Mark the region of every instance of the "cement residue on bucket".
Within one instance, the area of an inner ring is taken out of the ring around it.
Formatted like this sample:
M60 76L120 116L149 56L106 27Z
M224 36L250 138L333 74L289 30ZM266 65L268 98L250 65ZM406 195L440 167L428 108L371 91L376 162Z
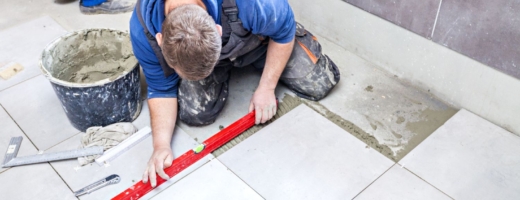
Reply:
M43 53L43 57L51 57L51 59L44 59L46 62L47 70L52 77L63 81L75 83L92 83L106 79L113 80L130 71L135 67L137 61L133 54L130 40L127 33L106 29L90 29L76 32L67 35L61 38L59 42L54 44L53 48L48 49Z

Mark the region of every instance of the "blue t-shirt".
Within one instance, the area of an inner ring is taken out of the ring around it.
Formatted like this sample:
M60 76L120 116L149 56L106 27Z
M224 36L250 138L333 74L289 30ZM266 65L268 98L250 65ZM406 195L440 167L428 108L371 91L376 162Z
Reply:
M245 29L257 35L266 36L279 43L289 43L294 37L296 24L293 13L290 6L286 0L238 0L236 1L239 12L238 16L241 20ZM134 10L130 22L130 34L134 53L142 68L148 85L148 98L177 98L178 86L180 77L175 73L167 77L164 76L164 73L154 52L149 44L143 29ZM154 36L162 30L162 24L165 18L164 11L164 0L141 0L141 10L143 19L150 33ZM203 0L209 14L214 19L217 24L221 24L220 20L222 0Z

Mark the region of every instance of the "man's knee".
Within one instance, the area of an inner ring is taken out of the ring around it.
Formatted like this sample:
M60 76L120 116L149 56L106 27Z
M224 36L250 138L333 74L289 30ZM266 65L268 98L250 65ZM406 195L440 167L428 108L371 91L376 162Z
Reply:
M328 56L321 53L321 46L315 36L304 28L301 24L297 24L296 41L292 53L285 69L281 77L281 81L285 84L300 97L316 101L324 98L333 89L340 79L340 72L336 65L332 62Z
M208 99L203 99L183 98L179 98L179 110L178 115L180 120L188 125L193 126L203 126L208 125L214 123L216 119L222 110L225 104L226 100L227 94L226 97L218 96Z
M218 113L216 113L208 112L203 109L191 108L179 106L179 113L178 115L180 120L190 126L203 126L208 125L214 123L218 115Z
M306 76L299 78L294 78L282 79L282 83L283 82L300 97L315 101L320 100L327 96L332 89L336 86L340 79L340 73L338 68L327 55L322 55L312 70Z
M210 83L200 84L200 82L181 82L178 99L179 107L178 116L181 121L191 126L202 126L212 124L216 119L224 107L228 94L228 83L226 82L218 84L214 83ZM204 88L200 86L208 86L211 88Z

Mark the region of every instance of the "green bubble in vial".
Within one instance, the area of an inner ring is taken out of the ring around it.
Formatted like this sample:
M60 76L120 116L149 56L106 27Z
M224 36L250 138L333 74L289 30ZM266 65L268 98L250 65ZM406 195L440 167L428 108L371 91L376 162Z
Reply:
M199 153L204 150L205 146L204 144L201 144L199 145L192 150L197 154L198 153Z

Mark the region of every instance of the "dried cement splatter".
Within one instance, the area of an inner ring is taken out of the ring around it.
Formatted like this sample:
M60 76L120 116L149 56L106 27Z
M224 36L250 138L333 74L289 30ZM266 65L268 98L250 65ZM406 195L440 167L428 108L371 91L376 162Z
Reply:
M405 122L405 118L401 116L398 116L398 119L396 121L397 124L403 124L401 123Z
M373 92L373 86L370 85L366 87L365 90L365 91L372 92Z

